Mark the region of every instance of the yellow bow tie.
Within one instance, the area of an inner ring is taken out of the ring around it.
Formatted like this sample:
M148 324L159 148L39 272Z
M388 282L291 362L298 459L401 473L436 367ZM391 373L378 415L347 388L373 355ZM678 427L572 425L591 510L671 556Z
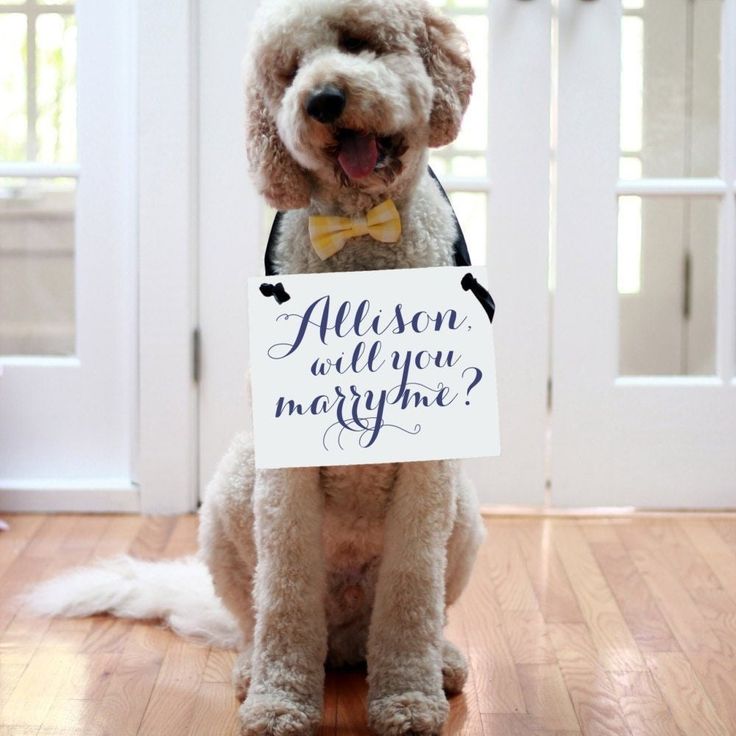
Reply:
M393 201L389 199L368 211L364 216L355 218L332 216L309 216L309 229L311 242L320 259L325 260L341 250L349 239L367 234L377 241L384 243L394 243L399 240L401 233L401 220Z

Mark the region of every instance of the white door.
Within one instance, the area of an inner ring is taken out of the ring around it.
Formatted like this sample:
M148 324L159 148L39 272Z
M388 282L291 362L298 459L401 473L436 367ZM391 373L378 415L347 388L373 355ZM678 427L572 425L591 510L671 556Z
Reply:
M137 507L137 492L133 483L135 399L135 188L133 19L130 3L102 3L84 0L57 4L28 0L23 4L5 4L0 9L0 109L0 455L0 503L3 508L61 508L131 510Z
M517 0L448 1L440 4L453 16L469 38L477 75L474 97L460 139L450 148L436 153L431 164L449 192L468 241L474 264L488 264L498 312L494 323L499 381L502 457L468 462L483 503L542 505L545 492L545 436L548 363L547 245L548 225L550 8L547 2L524 3ZM244 397L247 351L246 276L263 272L262 258L271 217L248 182L244 155L240 61L246 49L246 33L255 3L231 0L200 6L200 222L199 245L201 360L200 415L200 488L206 484L234 432L246 426L248 410Z
M736 503L736 2L732 0L561 0L559 10L558 224L556 242L552 434L552 491L555 504L579 506L725 507Z

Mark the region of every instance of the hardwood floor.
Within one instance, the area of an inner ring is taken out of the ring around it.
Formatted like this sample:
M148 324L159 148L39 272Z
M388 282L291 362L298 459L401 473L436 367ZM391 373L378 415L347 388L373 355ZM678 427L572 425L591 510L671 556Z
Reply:
M449 617L448 636L467 653L472 671L463 695L453 698L446 734L470 736L677 736L733 736L736 732L736 517L684 515L666 518L488 518L489 533L467 590ZM69 566L126 551L145 558L175 557L195 550L196 518L144 518L128 516L10 515L11 531L0 533L0 736L205 735L237 733L237 704L229 681L233 654L183 641L152 623L129 623L101 617L79 620L37 620L20 611L15 595L31 584ZM360 672L327 675L323 734L365 735L365 682Z

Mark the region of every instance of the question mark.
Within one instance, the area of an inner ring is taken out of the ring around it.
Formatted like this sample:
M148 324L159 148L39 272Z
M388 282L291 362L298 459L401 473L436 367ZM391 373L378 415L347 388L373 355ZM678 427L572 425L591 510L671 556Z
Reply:
M475 371L475 376L466 391L466 397L468 397L471 391L480 381L483 375L483 373L479 368L475 367L468 367L461 373L463 378L468 371ZM470 406L470 401L466 400L465 404Z

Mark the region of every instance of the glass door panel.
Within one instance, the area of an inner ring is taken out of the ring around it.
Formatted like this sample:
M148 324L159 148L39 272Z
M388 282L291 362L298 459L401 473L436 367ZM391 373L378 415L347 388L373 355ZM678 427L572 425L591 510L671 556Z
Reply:
M21 6L0 6L0 105L4 113L0 121L0 355L74 356L75 352L75 227L77 155L77 21L73 2L47 6L30 0Z

